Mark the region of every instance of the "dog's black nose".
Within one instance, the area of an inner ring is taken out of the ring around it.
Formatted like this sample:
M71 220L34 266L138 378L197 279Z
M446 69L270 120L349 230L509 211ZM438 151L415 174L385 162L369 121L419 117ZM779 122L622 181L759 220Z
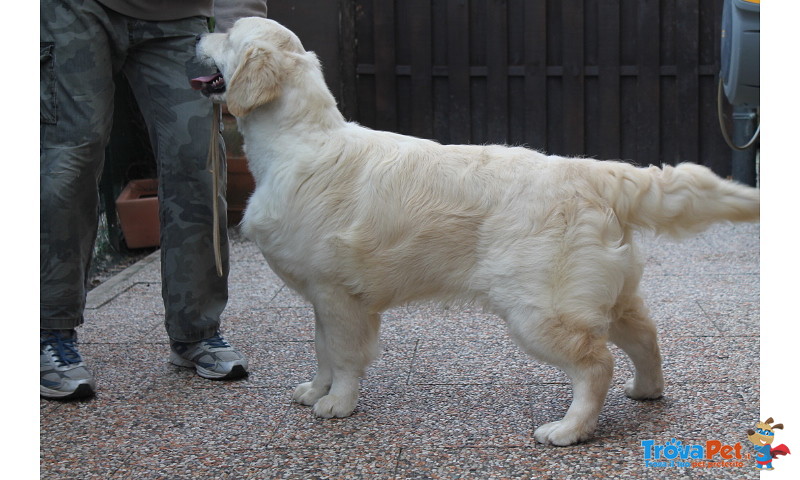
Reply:
M195 38L197 44L202 39L203 35L204 34L197 34Z

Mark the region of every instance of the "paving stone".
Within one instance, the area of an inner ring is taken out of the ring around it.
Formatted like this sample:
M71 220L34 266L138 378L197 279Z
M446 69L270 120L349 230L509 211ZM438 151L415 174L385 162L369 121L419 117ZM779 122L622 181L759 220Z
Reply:
M236 237L231 244L231 298L222 323L225 334L250 360L250 377L234 382L213 382L199 378L191 370L167 364L168 344L164 330L157 253L90 293L86 323L79 331L81 350L97 377L98 393L94 400L78 402L40 401L40 476L47 479L332 478L402 479L425 478L623 478L756 478L758 474L749 463L741 468L646 468L641 441L690 443L717 440L730 444L747 442L743 432L759 419L759 302L759 225L718 225L702 235L681 243L641 235L641 249L646 266L641 288L659 330L666 378L665 397L644 403L626 398L621 387L632 374L631 362L614 346L615 372L595 436L583 444L559 449L534 443L535 427L562 417L573 396L565 373L528 357L512 342L501 319L470 306L409 305L392 309L383 315L381 353L362 381L362 392L353 416L345 419L318 420L309 408L290 401L295 384L311 379L315 368L313 308L271 273L254 244Z

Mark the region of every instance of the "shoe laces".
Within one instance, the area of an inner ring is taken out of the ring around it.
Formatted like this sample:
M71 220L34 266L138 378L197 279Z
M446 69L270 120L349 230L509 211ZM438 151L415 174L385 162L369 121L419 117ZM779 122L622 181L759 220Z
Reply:
M224 339L218 331L213 337L204 340L204 343L210 348L230 348L230 346Z
M45 348L50 347L55 353L54 359L59 366L64 366L72 364L78 364L83 362L75 344L76 339L74 337L64 338L56 332L46 332L40 338L40 347Z

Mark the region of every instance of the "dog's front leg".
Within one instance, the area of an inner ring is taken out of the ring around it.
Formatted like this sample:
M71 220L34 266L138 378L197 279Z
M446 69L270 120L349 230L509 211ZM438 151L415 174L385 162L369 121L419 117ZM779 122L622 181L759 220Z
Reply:
M316 375L312 381L299 384L296 388L293 396L293 400L303 405L312 406L316 404L318 400L329 393L332 383L333 376L330 361L327 355L327 349L322 326L318 317L315 320L315 348L318 367Z
M377 341L380 319L378 314L372 314L352 296L344 295L326 295L323 300L315 303L316 330L315 345L318 363L318 371L313 381L298 385L293 398L300 403L314 406L314 414L322 418L343 417L349 416L355 408L358 399L360 379L363 375L366 368L373 360L377 351Z

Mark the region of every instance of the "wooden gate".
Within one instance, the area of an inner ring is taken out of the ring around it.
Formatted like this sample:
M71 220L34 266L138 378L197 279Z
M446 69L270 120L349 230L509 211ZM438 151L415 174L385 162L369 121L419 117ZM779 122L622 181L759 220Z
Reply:
M341 0L270 2L270 15L296 31L309 49L316 50L325 65L326 76L346 116L366 126L435 139L443 143L499 143L524 145L551 153L626 160L645 165L689 161L703 164L726 176L730 174L730 151L719 136L715 107L722 0Z

